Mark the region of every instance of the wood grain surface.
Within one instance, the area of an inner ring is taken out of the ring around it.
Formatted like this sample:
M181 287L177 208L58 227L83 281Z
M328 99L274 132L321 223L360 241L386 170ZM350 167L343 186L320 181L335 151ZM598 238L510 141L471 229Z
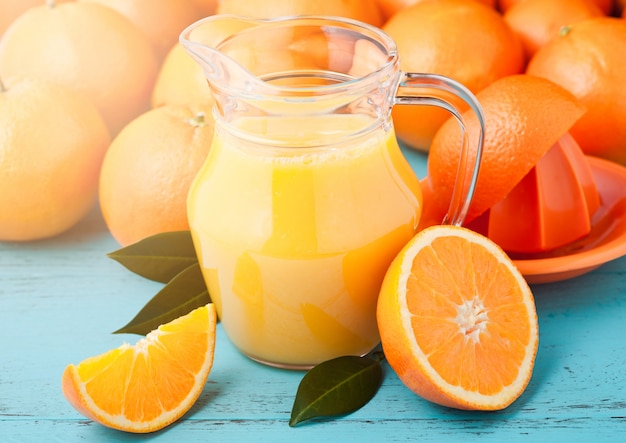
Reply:
M28 243L0 243L0 442L120 442L143 441L168 442L317 442L325 440L347 442L518 442L580 442L626 441L626 257L616 260L587 275L564 282L534 286L540 326L540 346L532 379L524 395L505 411L487 413L458 411L429 404L406 389L386 364L383 386L371 402L355 413L334 419L310 422L294 428L287 426L293 400L302 373L269 368L255 363L240 355L230 344L219 326L214 369L198 402L181 422L151 435L133 435L111 430L89 421L74 411L61 394L61 374L66 365L119 346L124 341L135 343L137 336L111 334L131 319L162 285L140 278L105 256L117 248L96 207L86 219L66 234L50 240ZM418 174L426 170L424 156L407 154Z

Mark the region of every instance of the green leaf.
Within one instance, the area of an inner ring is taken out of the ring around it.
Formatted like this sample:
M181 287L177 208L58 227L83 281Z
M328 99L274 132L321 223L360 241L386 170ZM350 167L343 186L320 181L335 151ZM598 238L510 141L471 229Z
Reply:
M198 262L190 231L176 231L157 234L146 238L116 251L107 254L107 256L117 261L131 271L146 278L164 283L168 282L186 268Z
M293 406L289 425L294 426L301 422L314 418L345 414L355 411L365 405L376 393L382 381L382 370L381 365L382 353L376 353L373 357L368 355L363 357L351 356L345 356L326 361L314 367L306 373L300 383Z
M132 333L144 335L164 324L190 312L194 309L205 305L211 302L209 294L202 276L199 264L195 263L184 270L175 277L145 305L142 309L128 324L113 333Z

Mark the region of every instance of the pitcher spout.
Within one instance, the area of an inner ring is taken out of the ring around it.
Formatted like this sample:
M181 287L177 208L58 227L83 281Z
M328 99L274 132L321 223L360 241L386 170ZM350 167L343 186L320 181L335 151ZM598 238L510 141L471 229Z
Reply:
M246 29L257 25L258 21L253 19L231 15L221 14L205 18L190 25L180 34L179 41L183 47L199 65L209 81L224 81L226 77L231 77L238 71L242 70L241 66L217 49L220 44L233 35Z
M183 31L180 37L181 44L201 67L207 79L216 104L215 115L223 122L235 122L240 117L318 116L336 114L361 114L375 124L389 125L389 111L399 75L399 67L395 43L387 36L369 25L353 21L340 21L335 18L310 16L258 19L229 15L215 15L196 22Z

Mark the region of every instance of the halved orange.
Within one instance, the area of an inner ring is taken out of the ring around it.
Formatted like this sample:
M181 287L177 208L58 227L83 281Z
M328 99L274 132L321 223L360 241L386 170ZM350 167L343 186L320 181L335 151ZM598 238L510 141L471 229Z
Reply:
M463 227L436 225L420 231L401 251L388 269L378 300L377 318L383 349L388 362L405 385L421 397L440 405L467 410L498 410L507 407L522 394L531 378L538 345L538 322L533 295L524 278L501 248L484 236Z
M129 432L144 433L155 431L163 428L180 418L191 408L204 388L213 363L216 326L216 312L213 304L208 304L164 325L151 332L133 346L126 344L97 356L88 358L77 365L67 365L62 378L62 387L65 397L76 410L88 418L112 428Z

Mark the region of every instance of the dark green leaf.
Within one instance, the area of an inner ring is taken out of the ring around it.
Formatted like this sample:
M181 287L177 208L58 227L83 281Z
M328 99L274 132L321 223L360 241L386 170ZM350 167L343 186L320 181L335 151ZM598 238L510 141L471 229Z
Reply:
M308 419L345 414L355 411L367 403L376 393L382 381L382 370L380 362L381 358L368 356L361 357L351 356L344 356L327 361L316 366L307 372L300 383L293 406L289 425L294 426Z
M175 277L145 305L139 313L126 325L113 333L132 333L144 335L164 324L190 312L194 309L205 305L211 302L209 294L202 276L199 264L195 263L184 270Z
M172 278L191 265L198 262L192 239L189 231L176 231L156 234L106 255L117 261L131 271L146 278L164 283L169 282Z

